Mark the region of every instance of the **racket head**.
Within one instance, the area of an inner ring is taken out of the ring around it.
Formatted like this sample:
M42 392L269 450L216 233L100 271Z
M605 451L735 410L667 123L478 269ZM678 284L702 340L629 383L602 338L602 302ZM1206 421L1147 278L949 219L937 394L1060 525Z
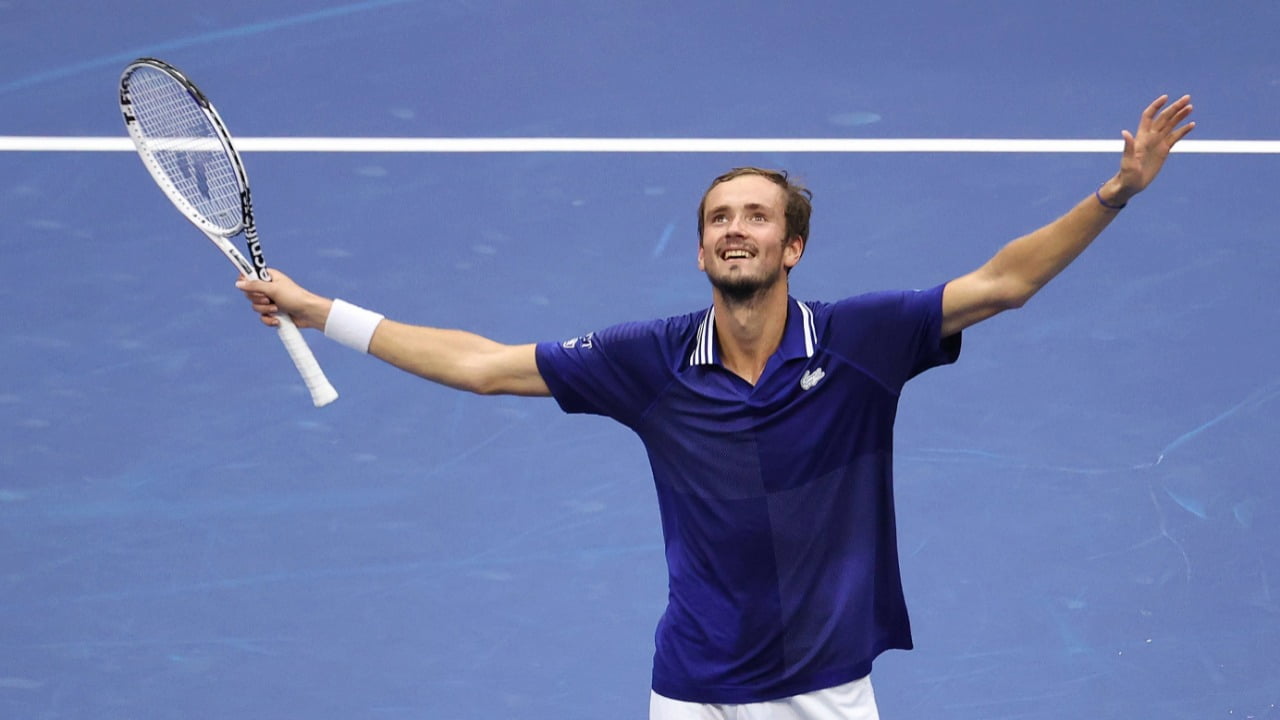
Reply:
M217 111L198 87L176 68L156 58L141 58L126 66L120 81L120 107L126 127L145 166L169 199L192 222L207 232L230 238L245 229L248 210L248 181L243 164Z

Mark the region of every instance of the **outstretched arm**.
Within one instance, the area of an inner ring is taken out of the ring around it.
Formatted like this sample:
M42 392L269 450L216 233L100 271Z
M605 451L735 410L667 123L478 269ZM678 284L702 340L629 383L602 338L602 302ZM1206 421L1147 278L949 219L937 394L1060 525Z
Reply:
M453 388L483 394L508 394L532 396L549 396L550 392L537 369L533 345L504 345L470 332L410 325L383 318L377 325L369 344L369 353L403 370ZM307 291L280 271L271 269L271 282L242 279L237 283L265 324L273 326L279 322L270 315L276 312L288 312L299 328L325 329L334 301Z
M1129 200L1148 186L1159 173L1173 146L1195 127L1195 122L1183 123L1192 111L1190 96L1185 96L1165 107L1169 96L1160 96L1143 111L1136 135L1123 130L1124 148L1119 171L1094 194L1084 199L1065 215L1045 226L1008 244L980 268L947 284L943 296L943 338L1004 311L1020 307L1084 251L1110 223Z

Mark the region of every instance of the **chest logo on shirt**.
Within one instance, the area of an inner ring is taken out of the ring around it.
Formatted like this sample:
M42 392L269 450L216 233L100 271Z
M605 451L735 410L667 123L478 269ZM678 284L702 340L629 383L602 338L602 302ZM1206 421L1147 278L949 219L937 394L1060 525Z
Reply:
M801 377L799 382L802 390L810 390L819 383L825 376L823 369L819 367L804 373Z

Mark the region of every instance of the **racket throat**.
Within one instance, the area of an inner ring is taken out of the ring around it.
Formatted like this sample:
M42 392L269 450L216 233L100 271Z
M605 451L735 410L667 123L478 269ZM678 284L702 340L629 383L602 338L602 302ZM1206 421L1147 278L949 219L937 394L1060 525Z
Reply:
M267 270L266 263L257 231L250 199L247 188L241 192L245 239L255 274L263 281L270 281L270 275Z

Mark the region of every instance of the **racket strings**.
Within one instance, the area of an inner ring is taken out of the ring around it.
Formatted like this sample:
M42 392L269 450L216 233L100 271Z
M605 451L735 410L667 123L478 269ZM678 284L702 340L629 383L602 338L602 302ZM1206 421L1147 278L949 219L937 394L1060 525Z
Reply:
M155 161L179 195L208 221L230 233L238 231L243 223L241 200L241 184L237 169L222 144L218 130L185 86L165 73L142 66L131 75L128 86L131 107L141 139L141 149Z

